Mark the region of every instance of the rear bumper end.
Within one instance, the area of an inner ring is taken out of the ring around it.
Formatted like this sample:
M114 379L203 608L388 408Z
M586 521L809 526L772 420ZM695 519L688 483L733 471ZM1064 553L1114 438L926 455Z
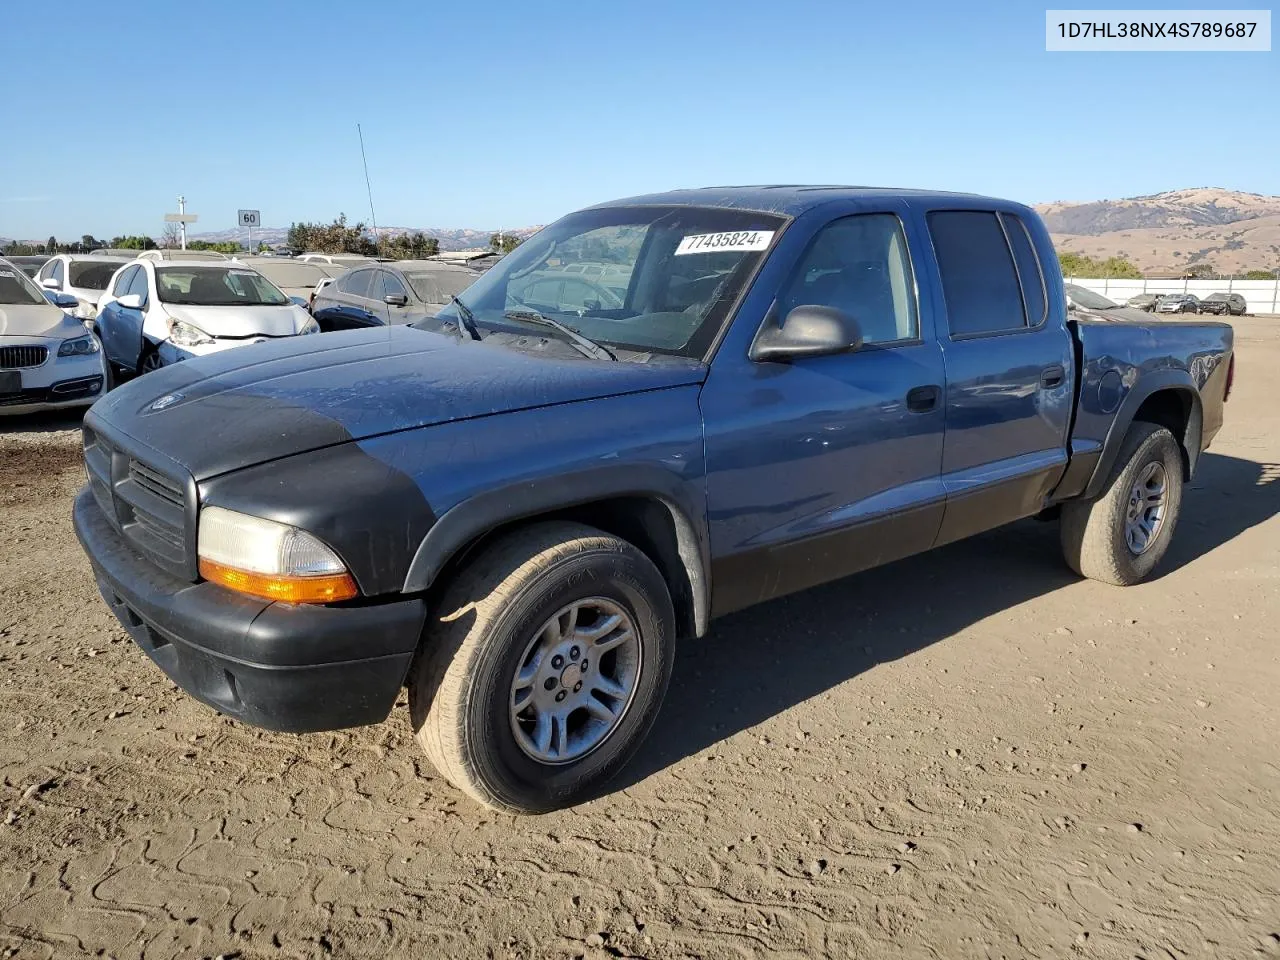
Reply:
M420 638L426 614L425 601L415 598L352 606L291 605L248 598L208 582L192 583L170 576L137 554L116 532L86 488L74 500L74 527L90 561L101 595L134 641L180 688L220 712L251 725L279 731L304 732L338 729L382 722L395 704Z

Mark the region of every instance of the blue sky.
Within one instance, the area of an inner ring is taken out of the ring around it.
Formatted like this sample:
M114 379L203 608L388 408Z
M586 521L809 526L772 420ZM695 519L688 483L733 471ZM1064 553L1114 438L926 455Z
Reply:
M878 3L687 0L438 3L373 1L334 3L143 0L127 4L56 0L5 5L0 43L6 95L0 103L0 237L158 232L181 192L201 219L196 231L230 228L238 207L260 207L266 226L334 217L369 218L355 123L362 123L379 224L495 228L542 223L591 202L657 189L727 183L826 182L931 187L993 193L1029 202L1125 196L1208 185L1280 195L1280 53L1045 53L1043 4ZM1181 142L1158 142L1164 127L1184 132Z

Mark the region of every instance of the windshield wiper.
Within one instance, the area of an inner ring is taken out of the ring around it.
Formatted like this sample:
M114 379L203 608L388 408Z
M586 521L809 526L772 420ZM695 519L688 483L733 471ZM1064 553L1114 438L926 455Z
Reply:
M481 335L475 323L474 315L470 308L455 295L450 294L450 300L459 312L460 325L473 341L481 341Z
M504 312L504 316L509 319L522 320L551 327L566 336L576 348L586 356L597 359L617 360L617 356L607 348L557 320L534 310L516 310Z

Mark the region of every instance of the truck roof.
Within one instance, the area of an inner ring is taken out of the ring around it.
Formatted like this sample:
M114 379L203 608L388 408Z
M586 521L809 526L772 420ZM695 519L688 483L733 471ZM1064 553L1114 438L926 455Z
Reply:
M632 197L595 205L601 207L644 205L684 205L734 208L794 216L827 202L845 199L905 198L926 201L960 200L979 201L984 205L1021 206L1008 201L971 194L929 190L865 186L775 184L765 185L722 186L675 190Z

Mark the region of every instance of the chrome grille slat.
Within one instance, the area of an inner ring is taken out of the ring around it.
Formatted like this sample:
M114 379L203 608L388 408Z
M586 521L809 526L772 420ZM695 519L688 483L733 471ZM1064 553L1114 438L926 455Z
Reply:
M0 348L0 369L16 369L37 367L45 363L48 357L48 348L43 346L5 346Z

